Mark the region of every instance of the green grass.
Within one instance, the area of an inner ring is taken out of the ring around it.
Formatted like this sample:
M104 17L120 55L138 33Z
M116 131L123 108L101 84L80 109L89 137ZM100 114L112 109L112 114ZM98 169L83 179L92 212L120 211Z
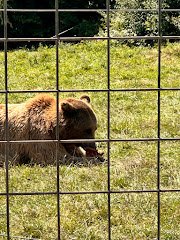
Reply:
M110 181L111 189L115 191L122 190L142 190L157 189L157 142L112 142L110 146L110 157L111 163L110 174ZM107 55L106 42L83 42L75 45L61 44L59 51L59 84L61 89L107 89ZM157 138L157 91L149 92L110 92L110 135L111 139L126 138ZM112 240L136 240L157 239L157 193L144 193L120 194L112 193L111 198L111 220ZM106 194L70 195L65 194L60 197L61 219L61 236L63 240L76 239L107 239L108 233L108 207ZM31 237L44 240L57 239L57 199L55 195L44 195L42 196L10 196L10 230L12 236ZM157 88L157 77L158 54L157 47L152 48L120 46L113 41L111 45L110 84L111 89L128 88ZM27 90L56 89L56 79L55 48L40 47L36 50L22 49L8 52L8 81L10 90L21 89ZM107 162L100 165L78 166L60 166L60 190L64 192L75 191L107 191ZM56 168L52 166L40 167L16 166L9 169L9 192L39 192L56 191ZM180 145L179 141L162 141L160 151L161 160L160 169L160 179L161 189L180 189L180 162L179 153ZM176 192L161 193L161 240L180 240L179 224L180 220L180 195ZM172 138L180 136L179 105L180 93L176 91L162 91L161 96L161 137ZM176 43L162 47L162 72L161 87L165 88L174 87L179 87L180 71L180 45ZM107 138L107 93L89 93L94 108L98 118L99 123L96 138ZM0 196L0 234L6 234L6 197ZM22 94L9 94L9 103L18 103L34 95L30 93ZM0 51L0 90L4 90L4 54ZM5 181L5 169L0 169L0 192L5 192L6 188ZM107 145L99 142L99 147L107 158ZM61 97L73 96L78 98L81 93L61 93ZM0 103L5 102L5 95L0 93ZM4 237L0 235L1 239L7 239Z

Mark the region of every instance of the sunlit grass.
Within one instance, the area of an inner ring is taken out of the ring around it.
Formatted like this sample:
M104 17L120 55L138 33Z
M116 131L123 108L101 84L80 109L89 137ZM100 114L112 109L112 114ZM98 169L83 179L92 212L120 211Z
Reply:
M110 142L110 186L112 191L127 190L157 190L157 142ZM150 138L156 138L158 129L157 100L157 91L139 92L121 92L111 91L110 96L110 135L111 139ZM60 89L107 89L107 42L85 42L73 45L69 44L61 44L59 48L59 83ZM157 239L157 192L151 193L111 194L111 220L112 240L151 239ZM106 194L71 195L63 194L60 198L61 220L61 233L62 239L107 239L108 231L108 199ZM157 48L133 47L122 46L112 41L110 55L111 60L110 69L110 86L112 90L124 88L157 88L158 53ZM57 239L57 196L53 195L27 196L10 196L10 231L12 236L30 237L40 239ZM54 47L40 47L36 50L22 49L8 52L8 82L10 90L56 90L56 51ZM107 170L107 162L99 165L80 166L74 165L70 166L60 165L60 190L64 192L93 191L108 191ZM57 175L55 166L40 167L16 166L9 169L9 192L57 192ZM162 141L160 147L160 183L162 189L180 189L180 162L179 155L180 143L176 141ZM174 138L180 136L179 105L180 95L178 91L162 91L161 96L161 121L160 132L162 138ZM161 193L161 239L180 239L179 223L180 219L180 198L179 193ZM180 44L176 43L162 47L162 71L161 88L179 87L180 71ZM101 92L95 93L89 92L93 106L98 118L98 128L96 137L100 139L107 139L107 92ZM6 196L0 196L0 234L6 235ZM18 103L35 95L31 93L21 94L10 93L9 98L9 103ZM4 54L0 51L0 90L4 90ZM5 175L5 169L0 168L0 192L6 192ZM98 143L99 147L107 159L107 143ZM74 96L79 97L81 93L60 93L60 97ZM4 94L0 94L1 104L6 100Z

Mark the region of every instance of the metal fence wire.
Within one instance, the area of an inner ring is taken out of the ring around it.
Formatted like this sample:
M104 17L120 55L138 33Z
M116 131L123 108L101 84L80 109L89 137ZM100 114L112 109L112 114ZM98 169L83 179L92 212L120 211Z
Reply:
M5 161L6 183L6 191L0 195L6 197L6 215L7 235L0 235L5 239L28 239L30 238L16 237L11 235L10 222L10 200L11 196L17 196L52 195L57 196L57 229L58 235L57 239L61 239L61 217L60 204L62 195L75 195L79 194L83 195L92 194L106 194L108 203L108 239L111 240L111 198L112 194L123 194L157 193L157 240L161 239L161 216L160 212L161 208L161 192L180 192L180 189L161 189L160 182L160 148L161 142L168 142L172 141L176 142L180 140L180 138L162 138L160 133L161 119L161 95L162 91L179 91L179 87L173 88L161 88L161 48L163 40L172 39L180 40L180 36L163 36L161 31L162 27L162 12L178 12L180 9L162 9L162 0L158 0L158 9L119 9L119 11L136 12L146 12L144 11L155 12L158 14L158 36L138 36L116 37L111 37L110 30L110 13L112 10L110 7L110 0L106 0L106 9L63 9L59 8L58 0L55 0L55 9L8 9L7 4L7 0L4 0L3 8L0 10L3 14L4 22L4 37L0 37L0 43L4 43L5 85L5 90L0 90L0 94L5 94L6 118L6 129L5 140L0 142L5 143ZM52 192L11 192L9 188L9 166L8 162L9 150L9 144L11 143L15 144L23 142L24 143L47 142L51 140L26 140L12 141L9 139L8 114L8 110L9 94L16 93L34 93L38 92L50 92L56 94L57 102L57 117L58 119L59 97L60 93L65 92L103 92L107 93L107 139L96 139L93 141L107 143L107 191L88 191L68 192L60 191L60 179L58 159L58 143L67 143L88 142L88 139L68 140L63 140L59 139L59 130L57 127L56 140L52 141L56 143L57 177L56 191ZM59 41L79 41L81 40L89 40L93 41L100 40L108 42L106 51L107 55L107 89L83 89L61 90L59 84L59 75L60 71L58 63L61 56L59 54ZM29 42L50 42L55 43L56 49L56 90L9 90L8 81L8 61L7 57L8 51L8 43L13 42L22 42L20 41ZM158 68L157 88L129 88L111 89L110 84L110 66L111 62L110 53L111 48L110 43L114 40L156 40L158 43ZM111 176L110 171L111 166L110 151L110 144L113 142L153 142L157 144L157 185L156 189L148 190L125 190L115 191L111 189L110 180ZM110 111L110 96L111 92L157 92L157 116L158 121L157 134L157 138L140 138L118 139L112 139L110 136L110 120L111 116ZM9 12L51 12L55 14L55 37L39 38L8 38L8 20L7 16ZM59 33L59 15L63 12L97 12L102 11L106 13L107 20L106 24L107 30L107 37L62 37Z

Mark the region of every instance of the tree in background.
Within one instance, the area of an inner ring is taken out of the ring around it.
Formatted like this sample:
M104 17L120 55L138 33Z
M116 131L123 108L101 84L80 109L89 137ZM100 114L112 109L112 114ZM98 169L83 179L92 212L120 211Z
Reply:
M166 12L168 13L163 13L162 18L163 19L162 24L162 31L163 35L180 35L180 12ZM163 4L165 8L174 9L180 9L180 0L164 0L164 4Z
M110 30L111 36L143 36L158 35L158 11L151 11L138 12L134 11L128 12L121 10L127 8L134 9L158 9L158 0L111 0L111 8L117 10L110 12ZM8 37L14 37L18 38L25 37L51 37L55 35L55 12L49 12L43 13L41 12L8 12ZM94 12L60 12L59 15L60 22L59 23L59 33L65 32L61 36L93 36L98 34L102 35L106 35L106 13ZM180 12L167 12L162 12L162 26L161 30L163 35L180 35ZM59 7L63 9L101 9L106 8L106 0L78 0L72 1L68 0L59 0ZM8 8L21 9L55 9L55 1L45 0L17 0L19 1L12 0L8 0ZM180 0L162 0L162 7L165 8L180 9ZM0 34L3 38L3 19L1 13L0 18ZM141 44L145 42L141 41L128 41L128 43L135 44ZM0 7L3 7L3 0L0 0ZM13 47L19 46L20 43L15 43ZM153 43L153 41L146 41L146 44ZM103 26L103 21L104 23L104 29ZM99 31L101 25L101 30Z
M126 36L158 36L158 11L133 11L127 12L129 11L123 11L123 9L158 9L158 0L116 0L115 11L111 13L111 22L110 24L111 36L115 37ZM171 12L162 12L162 20L161 31L163 36L172 35L180 35L180 12ZM162 8L176 9L180 9L180 0L163 0ZM128 41L128 43L133 44L144 44L144 41ZM145 44L153 44L153 41L146 41ZM100 34L104 34L102 30Z
M55 12L48 12L44 13L40 12L8 12L8 37L40 37L51 37L55 35ZM66 31L62 36L93 36L98 33L101 20L101 15L97 12L90 12L92 13L84 12L60 12L59 14L60 24L59 33ZM55 1L43 0L17 0L19 1L12 0L8 0L8 8L17 9L55 9ZM91 9L106 8L106 0L77 0L75 1L59 0L59 8L68 9ZM114 4L115 0L111 0L111 4ZM1 28L2 26L2 20L1 22Z

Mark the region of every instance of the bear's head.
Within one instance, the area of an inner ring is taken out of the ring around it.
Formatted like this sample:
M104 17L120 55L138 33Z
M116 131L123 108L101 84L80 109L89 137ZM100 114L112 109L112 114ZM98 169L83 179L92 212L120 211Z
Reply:
M97 128L97 120L94 112L90 104L90 97L86 95L82 95L80 99L70 98L60 101L60 110L61 114L60 121L60 139L94 139L95 137L95 132ZM82 148L86 151L86 149L92 149L96 150L96 146L95 142L81 142L79 143L67 144L63 144L66 149L71 155L75 153L74 149L80 146Z

